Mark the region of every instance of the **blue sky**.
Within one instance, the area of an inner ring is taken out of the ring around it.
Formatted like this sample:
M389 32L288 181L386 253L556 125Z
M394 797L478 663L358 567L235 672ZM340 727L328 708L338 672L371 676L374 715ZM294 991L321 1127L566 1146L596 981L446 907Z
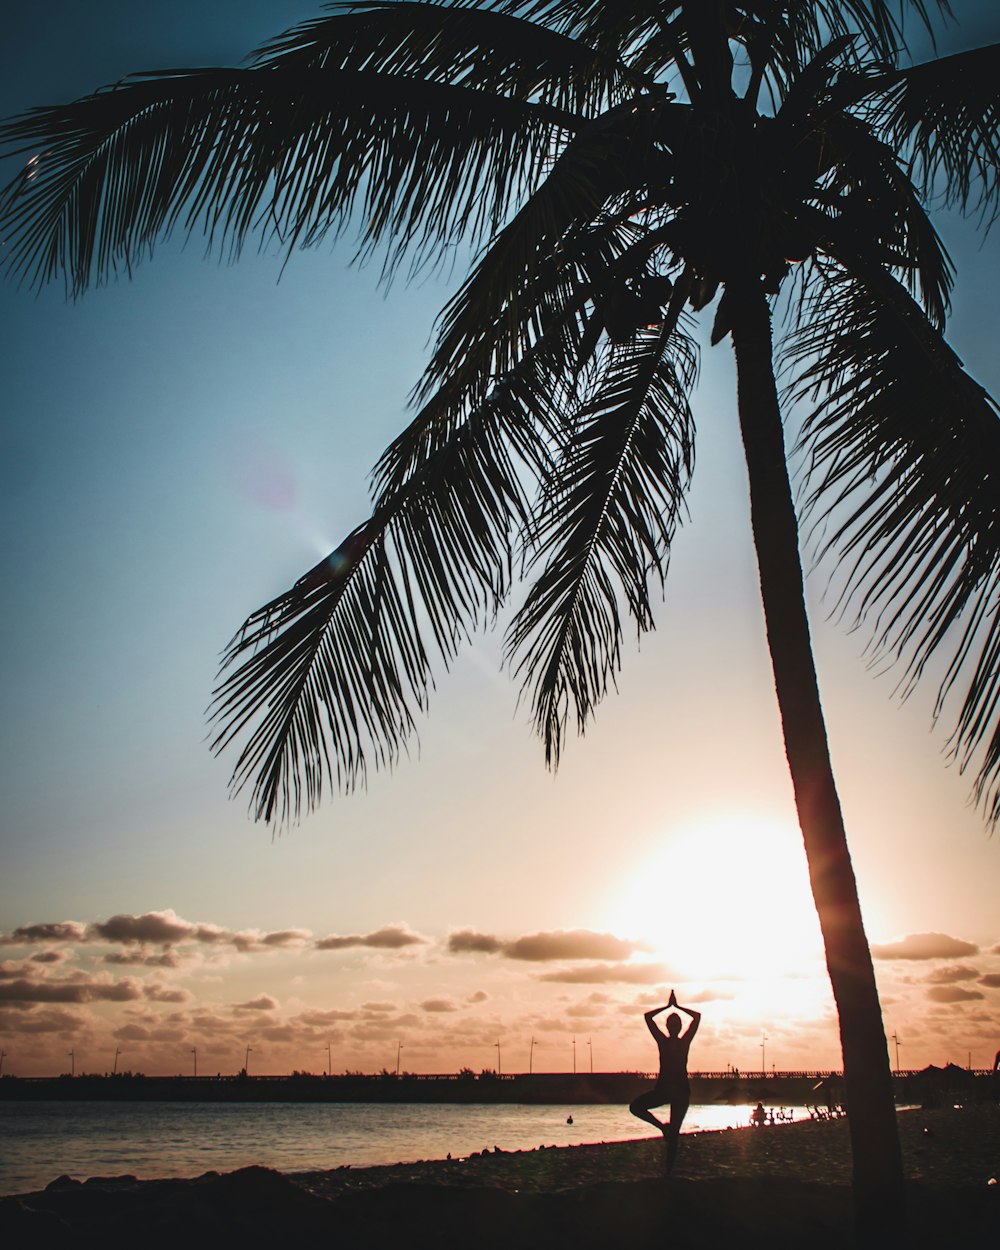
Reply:
M90 987L0 1015L0 1037L13 1071L49 1070L71 1044L98 1057L128 1039L132 1066L170 1072L192 1042L235 1061L252 1018L264 1067L319 1066L320 1040L333 1036L344 1066L381 1066L401 1036L415 1070L487 1065L495 1038L551 1037L550 1066L566 1067L576 1029L603 1030L608 1067L641 1064L645 1040L633 1025L645 995L671 983L707 1004L702 1065L751 1067L762 1027L773 1037L776 1063L836 1062L831 1010L814 955L805 884L759 611L727 346L706 354L697 401L699 467L655 632L627 657L619 688L553 779L499 659L499 636L481 637L442 678L410 760L276 840L226 794L227 763L208 754L205 716L220 651L244 617L330 550L366 513L368 468L405 419L405 396L418 376L449 275L380 293L375 270L348 268L349 247L298 254L281 274L280 257L248 254L235 267L204 259L199 242L166 244L134 276L78 300L0 285L2 616L0 623L0 782L4 796L0 932L72 919L86 939L9 943L9 977L47 951L60 957L34 966ZM880 962L888 1023L911 1042L913 1063L992 1053L1000 1015L989 980L965 999L927 993L996 976L998 844L966 804L968 784L941 760L944 733L929 734L930 686L899 709L890 677L873 678L860 657L864 639L825 622L823 571L810 584L818 663L870 935L879 944L926 932L958 942L920 960ZM138 69L235 62L264 38L317 11L292 0L99 0L10 6L0 58L0 115L78 95ZM950 336L973 373L997 394L997 235L980 244L966 224L943 226L961 271ZM588 933L645 943L632 953L663 971L609 980L586 955ZM577 933L545 960L510 956L518 937ZM992 6L967 4L963 40L1000 35ZM129 988L115 991L122 952L151 958L171 949L177 962L128 964ZM764 969L797 933L809 966ZM144 941L104 937L113 916L133 916ZM492 936L496 948L474 954L449 941L457 931ZM360 940L320 951L315 942L331 935ZM388 926L421 940L379 943ZM786 987L809 974L811 989L798 999ZM197 926L244 938L198 938ZM551 976L590 968L591 981ZM753 950L755 970L731 956ZM155 942L159 922L175 939Z

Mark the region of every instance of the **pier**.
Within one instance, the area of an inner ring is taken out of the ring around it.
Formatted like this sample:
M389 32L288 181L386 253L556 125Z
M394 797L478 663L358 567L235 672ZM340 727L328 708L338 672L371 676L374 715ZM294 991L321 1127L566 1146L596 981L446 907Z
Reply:
M646 1072L502 1074L465 1072L457 1074L373 1074L320 1075L150 1076L131 1074L0 1078L0 1101L71 1100L224 1102L305 1102L543 1104L627 1104L655 1080L655 1074ZM705 1105L715 1103L805 1106L843 1100L843 1080L838 1070L766 1072L695 1072L690 1076L692 1102ZM896 1072L893 1077L897 1103L925 1102L928 1091L977 1101L995 1100L1000 1082L992 1072L949 1068Z

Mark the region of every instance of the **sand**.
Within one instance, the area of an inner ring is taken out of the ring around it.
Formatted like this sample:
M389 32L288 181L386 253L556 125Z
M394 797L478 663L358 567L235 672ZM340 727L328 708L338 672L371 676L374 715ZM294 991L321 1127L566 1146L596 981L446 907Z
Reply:
M233 1243L243 1248L291 1244L372 1248L506 1250L683 1247L746 1246L832 1248L854 1246L847 1125L844 1120L684 1135L673 1178L664 1179L662 1141L653 1140L505 1153L487 1152L469 1159L283 1175L259 1167L186 1181L139 1181L127 1177L56 1183L40 1193L0 1201L0 1243L13 1247L110 1246L140 1239L144 1247ZM986 1105L899 1114L908 1187L909 1230L887 1229L880 1246L935 1247L1000 1247L1000 1107Z

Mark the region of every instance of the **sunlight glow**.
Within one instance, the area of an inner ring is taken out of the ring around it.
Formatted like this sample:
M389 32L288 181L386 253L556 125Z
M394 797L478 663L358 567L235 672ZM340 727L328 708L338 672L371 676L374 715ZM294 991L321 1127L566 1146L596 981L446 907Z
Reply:
M766 980L815 974L822 951L820 930L812 900L801 836L795 826L762 816L716 813L675 832L664 831L658 847L643 861L632 863L606 914L610 930L645 940L652 948L651 957L665 963L678 981Z

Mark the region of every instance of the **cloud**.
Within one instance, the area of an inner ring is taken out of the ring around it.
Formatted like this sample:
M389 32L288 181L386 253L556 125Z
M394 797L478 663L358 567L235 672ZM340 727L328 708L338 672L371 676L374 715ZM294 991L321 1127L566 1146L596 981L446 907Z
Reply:
M478 1004L489 1000L490 996L485 990L479 990L467 997L466 1002L470 1004Z
M102 958L102 962L118 966L138 966L175 968L180 966L181 959L172 949L156 954L148 954L142 951L107 952Z
M496 936L466 929L450 933L447 943L447 949L452 953L479 953L492 954L497 953L503 948L501 942Z
M663 982L669 975L666 965L650 963L646 964L590 964L574 968L566 968L541 975L539 979L545 982L572 984L605 984L616 983L646 985Z
M579 929L538 932L509 940L500 939L496 935L466 929L454 932L448 937L447 948L451 953L501 954L504 958L530 962L543 962L563 960L598 960L621 961L638 951L649 950L645 944L622 939L610 934Z
M142 989L136 981L129 979L115 982L89 978L82 976L70 979L33 981L26 978L0 983L0 1001L16 1003L85 1003L95 1001L108 1001L115 1002L132 1001L142 997Z
M36 942L66 942L109 943L124 946L126 951L105 955L105 962L157 966L171 966L171 948L183 943L230 946L242 953L306 947L313 940L311 931L304 929L287 929L265 932L255 929L236 931L211 923L194 923L179 916L172 908L140 914L118 913L105 920L85 925L72 921L23 926L0 938L5 944L22 944ZM146 954L146 946L163 947L163 954L156 956Z
M361 1004L363 1011L370 1013L387 1013L395 1011L396 1007L395 1003L387 1001L367 1001Z
M420 1005L423 1011L429 1013L448 1013L458 1011L457 1005L449 999L438 998L423 1001Z
M944 985L966 980L973 980L979 977L979 971L970 965L957 964L946 966L935 970L927 975L924 979L927 983L933 984Z
M261 939L262 945L272 947L285 948L305 945L312 937L310 930L298 929L288 929L266 933Z
M152 984L144 987L144 996L149 1001L169 1003L181 1003L191 1001L193 995L185 989L170 987L160 984Z
M310 1027L321 1027L336 1023L357 1019L357 1012L346 1010L324 1010L312 1009L304 1012L297 1018Z
M979 983L989 988L1000 988L1000 974L993 973L983 975L979 979Z
M932 988L927 991L927 997L933 1001L940 1003L953 1003L977 1000L982 1000L985 996L981 991L966 989L956 985L947 986L943 985Z
M17 1034L30 1035L40 1035L50 1033L69 1035L78 1031L85 1023L82 1017L59 1007L25 1011L0 1010L0 1032L6 1036Z
M57 949L39 951L30 957L31 962L47 965L60 963L66 960L69 956L65 951Z
M505 944L503 952L506 958L531 961L576 960L601 960L622 961L638 950L646 949L643 944L627 941L605 933L599 933L586 930L543 932L521 937Z
M74 921L63 921L28 925L17 928L9 934L4 935L0 942L8 945L31 944L41 942L58 941L79 942L84 940L86 930L84 925Z
M365 947L377 949L400 949L410 946L428 944L428 939L412 931L406 925L386 925L380 929L364 935L330 935L315 942L315 950L337 950L355 947Z
M607 1010L605 1006L587 1001L568 1007L565 1013L572 1018L581 1018L585 1019L594 1018L604 1015Z
M233 1006L233 1011L246 1012L272 1011L278 1008L279 1004L274 998L266 994L262 994L256 998Z
M141 915L120 914L110 917L107 921L95 923L89 926L87 932L88 940L100 940L125 944L147 944L172 945L196 935L198 927L178 917L171 908L161 912L151 912Z
M876 959L889 960L922 960L954 958L979 954L979 947L972 943L946 935L934 932L910 935L893 942L885 944L872 944L871 949L872 956Z

